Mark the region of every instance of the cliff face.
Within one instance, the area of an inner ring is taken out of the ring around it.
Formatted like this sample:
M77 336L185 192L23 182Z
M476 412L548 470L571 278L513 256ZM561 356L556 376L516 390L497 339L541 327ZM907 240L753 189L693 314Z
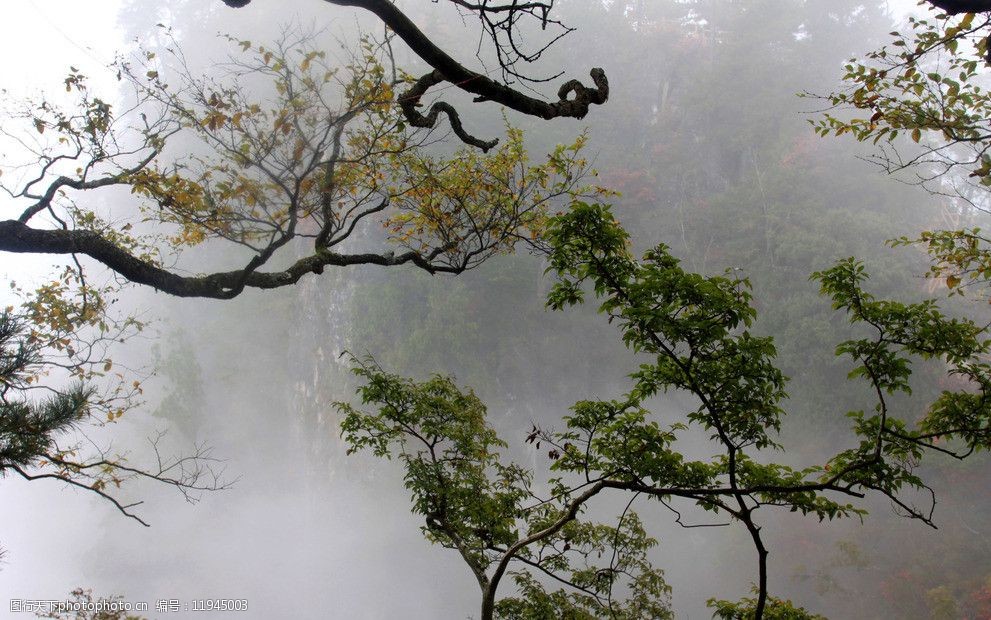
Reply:
M291 427L291 451L303 456L307 474L320 478L336 473L344 453L339 437L339 419L332 404L336 401L349 401L353 396L353 383L343 353L356 350L350 336L353 322L360 319L353 312L353 300L357 280L345 273L325 273L322 277L310 279L298 287L292 307L292 322L295 326L282 353L290 382L284 387L287 405L284 414Z

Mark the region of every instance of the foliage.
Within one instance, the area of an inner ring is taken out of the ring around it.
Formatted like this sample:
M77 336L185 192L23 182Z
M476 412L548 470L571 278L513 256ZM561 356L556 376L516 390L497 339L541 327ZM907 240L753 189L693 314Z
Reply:
M425 148L424 131L409 130L399 113L395 88L411 79L382 62L388 44L363 39L359 53L344 68L330 65L325 54L304 37L288 38L271 47L230 39L247 58L232 61L233 69L219 80L250 77L270 80L275 92L274 101L255 101L236 83L224 84L183 74L184 92L176 94L155 70L150 85L131 75L148 96L160 102L222 156L218 161L188 163L196 169L191 179L179 174L150 169L133 178L132 190L151 199L163 211L163 220L183 227L175 242L191 245L216 235L237 243L270 242L285 230L311 237L316 232L315 249L324 251L344 241L362 217L384 211L383 223L397 243L427 257L436 249L444 264L459 270L479 263L484 252L510 248L516 236L524 234L543 201L577 187L575 182L584 172L585 162L559 156L542 166L527 169L521 131L508 127L509 141L490 157L464 148L446 157L432 156ZM562 180L548 187L548 180L556 173ZM154 56L141 68L153 66Z
M975 3L932 2L943 7L921 18L910 18L906 27L890 33L891 42L860 60L850 59L843 77L847 89L827 96L831 108L815 125L820 136L849 134L876 147L872 160L888 172L910 171L929 192L945 197L942 223L929 225L930 230L901 236L889 243L896 246L912 245L924 251L930 261L926 275L934 288L944 286L950 295L986 298L990 262L988 241L980 227L988 210L987 193L991 181L988 154L988 38L991 28L987 13L965 13L975 9ZM973 575L987 572L983 564L970 565L975 531L969 527L959 539L948 542L936 559L920 552L898 551L897 568L879 585L894 613L911 613L928 606L934 617L970 616L967 592L973 589ZM970 430L957 436L959 443L949 447L934 429L953 427L940 420L942 410L954 410L966 396L949 397L944 392L922 417L912 441L928 442L959 457L986 446L988 428L984 412L969 418ZM959 515L979 514L988 507L968 494L969 472L987 462L983 459L967 468L951 465L938 475L957 490L958 498L950 510ZM973 366L948 363L950 374L939 380L939 388L968 386L974 400L984 399L983 380L972 376Z
M321 273L326 266L412 264L429 272L461 273L497 253L509 253L520 239L531 244L538 236L548 211L558 201L603 193L582 181L591 171L580 153L585 137L554 150L543 163L530 163L521 132L507 125L507 142L488 156L461 149L443 156L428 148L438 140L428 131L406 124L395 89L411 79L392 64L391 37L377 42L367 38L339 67L305 34L288 30L281 41L267 46L227 37L237 51L217 76L195 76L180 49L168 48L165 58L148 50L136 61L117 63L118 76L134 90L135 104L121 112L89 94L84 77L74 72L65 84L79 96L80 113L66 113L47 102L27 105L17 119L32 126L6 129L7 136L21 144L29 134L39 174L10 180L4 188L11 198L26 205L19 218L2 223L0 250L86 255L125 278L178 296L233 297L245 289L290 286L309 273ZM180 251L209 241L228 243L248 257L238 270L188 277L168 269ZM95 209L76 206L73 196L112 186L128 188L138 199L130 212L106 223ZM384 241L406 250L357 251L355 238L374 234L373 220L386 229ZM283 254L290 265L271 273L259 269ZM47 213L57 225L55 232L34 228ZM313 247L302 258L295 240L304 240ZM171 156L170 143L189 155Z
M756 598L745 598L739 602L735 602L710 599L708 603L714 610L713 617L722 620L750 620L756 617L755 612L757 602ZM769 597L763 615L768 620L826 620L824 616L816 614L811 614L801 607L795 607L790 600L783 600L773 597Z
M924 231L916 238L902 237L891 242L894 245L913 245L921 247L929 257L931 261L926 277L943 282L951 295L963 295L966 290L973 290L976 286L978 298L985 296L984 289L991 280L991 241L983 235L980 228Z
M56 392L40 402L33 402L20 397L37 376L37 368L41 360L36 346L30 345L20 318L5 310L0 316L0 470L28 467L55 448L57 436L70 430L88 415L88 404L93 392L78 382L63 392Z
M95 371L87 371L85 361L69 368L78 377L67 386L56 389L42 380L57 364L48 352L51 342L43 337L44 324L38 328L29 315L17 315L9 308L0 313L0 477L13 472L27 480L51 479L92 492L113 504L122 513L147 526L131 509L139 503L122 504L115 496L115 491L127 480L137 478L151 479L176 487L189 501L195 501L198 491L222 489L227 485L211 467L216 461L207 448L199 447L192 455L164 458L158 451L160 436L150 441L157 462L155 467L144 468L128 463L126 455L113 453L83 435L67 443L63 440L84 425L104 424L120 418L119 407L112 409L106 421L94 417L108 404L91 384ZM39 392L47 395L40 399L33 396ZM109 370L108 361L102 367Z
M605 206L576 202L569 211L552 219L547 233L550 267L557 279L546 302L554 310L581 303L589 291L601 300L599 310L619 326L625 344L642 362L629 391L620 399L576 402L562 432L535 428L527 440L546 444L555 478L553 498L566 508L564 522L558 509L543 524L521 510L521 501L530 494L532 474L500 464L492 448L502 446L484 424L484 408L473 394L458 391L448 379L435 378L423 384L385 374L375 366L359 365L354 370L366 380L361 399L381 406L378 414L362 414L345 404L344 436L353 449L370 448L381 458L396 453L404 460L415 511L427 516L427 538L459 550L487 593L486 568L507 560L484 556L489 538L496 549L525 549L568 529L577 511L600 492L611 490L656 500L673 511L679 524L686 525L671 500L687 501L746 527L758 556L757 598L736 604L712 600L718 617L815 617L767 595L767 554L754 513L766 505L827 519L865 515L865 510L835 497L861 498L871 491L884 495L905 515L931 525L935 498L927 508L914 505L911 492L929 488L915 470L928 451L963 457L991 446L987 390L991 386L984 329L969 320L947 318L932 299L912 304L876 299L862 287L867 275L863 265L850 258L812 276L834 305L868 333L840 344L835 354L853 359L850 379L866 381L876 399L873 413L849 412L860 445L837 454L824 465L797 469L756 454L769 448L783 449L775 437L781 428L786 380L776 366L773 339L754 335L749 329L756 315L748 281L733 273L707 277L684 270L663 244L650 249L639 262L630 255L628 236ZM912 360L938 360L947 376L964 378L962 390L943 390L921 419L909 420L890 399L894 393L911 393ZM497 608L512 614L574 614L564 597L531 592L539 583L526 575L516 580L529 603L506 603ZM659 392L685 392L698 404L681 419L662 424L646 405ZM688 460L677 446L680 438L695 430L719 448L710 460ZM629 523L635 548L646 549L654 544L636 520ZM550 567L570 572L569 586L592 586L566 565ZM525 518L538 533L523 537L513 528ZM600 552L624 550L618 536ZM408 450L407 439L419 442L416 451ZM593 618L610 610L589 608ZM474 547L464 543L484 531Z
M41 389L41 382L48 377L62 375L74 381L91 385L88 407L99 417L111 422L120 419L126 411L135 405L142 395L141 372L131 371L128 377L115 366L110 354L115 344L138 336L147 325L137 317L124 315L114 308L118 286L114 283L95 284L76 266L67 266L54 278L37 286L33 291L25 290L12 281L10 287L13 294L22 300L18 312L12 305L4 310L11 322L11 333L21 332L23 336L21 343L29 352L30 372L25 371L17 389ZM98 394L95 388L97 384L102 385Z
M147 325L142 319L119 312L115 306L121 284L111 281L101 283L88 276L77 258L36 290L25 290L12 281L9 288L23 300L19 308L8 306L0 314L0 476L14 473L28 480L55 480L91 492L110 502L121 513L147 525L132 509L141 502L123 503L117 498L122 483L134 479L152 479L176 488L188 501L195 501L201 491L226 488L208 448L201 445L188 454L167 457L158 450L163 435L150 438L152 466L130 463L127 453L113 450L86 434L87 430L118 422L126 412L140 406L142 371L116 366L111 356L114 345L138 336ZM82 125L73 132L76 152L98 152L106 147L101 142L108 139L91 120L63 119L60 129ZM80 217L81 226L107 227L110 237L131 248L142 247L126 226L118 233L94 214L84 215L70 203L69 210ZM89 100L81 75L75 74L66 87L80 90L84 102ZM102 110L103 105L89 104Z
M932 6L927 18L908 17L908 32L893 31L891 43L866 55L864 60L852 59L846 64L843 79L849 88L824 97L834 109L812 124L821 136L850 134L862 142L870 142L881 149L872 159L890 173L911 167L918 181L933 191L958 197L983 210L987 210L986 187L991 184L991 156L988 135L991 101L986 83L986 62L991 19L987 14L968 13L948 15ZM919 146L906 152L896 140L900 134Z
M366 381L359 391L363 404L374 404L379 411L367 414L344 402L336 405L343 414L342 433L351 453L367 449L380 458L399 457L405 469L405 483L413 497L413 512L425 517L424 536L432 542L457 551L476 577L482 592L482 618L670 617L666 599L668 589L659 573L646 560L646 551L657 543L645 535L637 515L625 510L616 527L579 521L576 517L585 500L556 496L541 500L534 486L532 472L515 463L503 464L499 451L507 446L487 423L485 407L471 391L461 391L450 378L436 376L420 384L385 372L371 361L355 361L354 372ZM521 595L495 601L497 587L511 562L518 568L510 570ZM550 591L530 571L552 578L567 588ZM625 600L614 598L614 589L625 582L629 591ZM609 564L601 566L593 559L610 556Z

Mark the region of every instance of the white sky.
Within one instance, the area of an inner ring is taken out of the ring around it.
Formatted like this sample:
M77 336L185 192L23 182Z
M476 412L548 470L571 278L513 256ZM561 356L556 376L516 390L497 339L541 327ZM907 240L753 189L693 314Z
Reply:
M0 23L0 89L7 91L2 95L5 99L36 98L43 94L56 99L64 95L63 80L71 64L91 78L90 83L99 91L112 93L115 88L111 74L104 69L126 44L117 26L117 18L124 0L101 0L93 2L82 2L78 0L4 0ZM14 303L6 283L12 279L21 283L42 277L50 271L50 262L25 255L1 254L0 259L0 306ZM0 199L0 218L12 217L15 209Z
M81 2L77 0L9 0L4 3L3 18L0 22L0 86L15 95L57 90L70 64L95 77L101 73L100 68L112 61L115 52L125 45L117 26L117 17L124 0L100 0L96 2Z

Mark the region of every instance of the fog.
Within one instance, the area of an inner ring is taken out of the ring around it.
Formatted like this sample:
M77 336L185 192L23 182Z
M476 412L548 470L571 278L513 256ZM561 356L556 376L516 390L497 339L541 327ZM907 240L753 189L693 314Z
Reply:
M229 488L196 494L194 504L166 486L137 480L119 491L151 526L146 528L92 494L51 481L0 477L0 544L7 552L0 567L0 617L32 617L9 611L8 600L63 600L77 587L150 604L149 618L478 618L478 584L456 553L424 540L423 518L412 513L400 462L345 452L334 401L354 401L357 382L341 354L372 355L386 370L420 379L443 373L476 390L512 456L546 481L551 461L525 439L533 424L558 429L575 400L620 398L639 362L592 303L560 313L543 307L551 282L545 260L521 248L458 276L428 274L411 266L334 267L273 291L248 290L232 300L179 299L135 285L124 289L119 309L153 321L142 334L115 348L114 362L147 377L141 404L117 422L86 431L128 453L133 463L152 462L147 438L165 431L164 452L208 445ZM552 98L559 83L601 65L610 79L610 99L583 118L545 121L510 112L505 116L526 131L526 145L537 158L586 129L597 182L622 193L611 199L638 252L663 241L687 268L711 275L736 267L751 277L759 316L754 332L775 337L782 369L791 378L781 441L788 450L769 457L798 466L814 465L853 441L845 411L872 406L867 388L845 380L850 368L832 353L850 329L807 276L848 255L862 257L874 274L872 291L915 301L928 295L925 258L916 248L889 248L884 241L936 227L949 216L960 226L982 223L920 188L889 177L860 158L871 150L851 140L817 138L807 123L822 102L796 97L799 92L826 93L837 88L845 59L877 48L915 2L713 0L697 3L698 18L685 21L683 2L605 2L570 0L556 6L565 22L578 28L548 50L533 73L564 76L534 89ZM769 507L758 514L769 551L771 593L831 618L932 618L926 591L982 582L991 575L987 458L979 454L962 464L933 458L925 470L937 491L936 530L895 515L884 499L867 499L868 517L829 522ZM207 72L233 52L218 32L259 43L275 40L288 24L315 29L326 50L353 44L360 29L378 35L382 26L358 11L311 0L262 1L234 11L217 0L122 1L97 3L29 2L6 8L0 34L3 96L59 96L68 64L93 77L93 88L124 97L107 64L119 53L163 46L160 23L169 26L195 70ZM748 597L757 567L753 549L743 527L681 528L664 506L644 501L637 510L658 545L650 554L670 585L675 618L709 618L706 600ZM477 26L440 3L401 2L441 46L466 63L476 62ZM460 107L467 130L485 138L501 135L502 111L448 88L441 96ZM183 255L177 269L191 273L239 267L245 254L210 242ZM59 262L0 254L0 275L23 284L43 281ZM674 421L694 406L687 396L671 393L650 401L658 415ZM244 599L247 612L193 612L184 606L200 599ZM605 493L589 506L592 515L615 515L627 499ZM111 214L126 210L135 198L122 191L106 193L100 208ZM678 444L686 455L705 457L713 450L701 432ZM396 62L418 76L425 65L397 43ZM688 502L674 503L690 524L716 522ZM360 232L355 247L385 248L374 226ZM953 310L987 319L983 305L951 300ZM183 611L155 612L156 601L178 599ZM940 387L922 381L914 395L921 399ZM436 151L453 148L452 135Z

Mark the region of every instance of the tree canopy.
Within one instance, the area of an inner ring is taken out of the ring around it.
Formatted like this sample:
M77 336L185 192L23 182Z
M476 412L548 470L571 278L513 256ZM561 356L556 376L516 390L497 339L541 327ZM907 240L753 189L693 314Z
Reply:
M4 310L3 457L0 468L30 479L54 478L97 493L137 520L132 503L121 503L111 493L129 476L145 476L170 484L186 493L227 487L211 466L216 461L204 446L173 460L158 455L158 440L152 442L158 466L144 470L101 448L92 459L79 456L79 444L57 439L79 433L81 424L113 422L140 402L141 380L113 367L111 345L133 338L145 324L115 309L121 289L136 284L179 297L229 299L249 290L287 287L328 267L412 265L429 273L460 273L521 245L539 249L547 215L573 199L606 193L587 181L592 171L582 152L585 134L555 149L540 161L532 161L523 144L523 132L505 121L505 141L482 144L466 135L453 108L437 102L426 116L417 111L421 96L442 78L414 78L396 65L392 46L399 37L453 63L389 2L369 4L391 28L380 38L366 36L336 57L317 44L314 33L288 27L279 40L265 45L227 36L231 57L212 74L199 74L163 25L164 49L144 50L111 66L126 93L120 103L96 94L85 75L73 67L63 82L69 104L58 104L51 98L12 104L0 129L3 148L12 155L0 181L13 214L0 222L0 251L62 257L67 262L54 280L29 291L10 283L24 303ZM561 91L562 102L545 105L473 72L471 85L495 99L511 97L544 117L583 116L589 104L605 102L607 86L603 75L600 91L573 83ZM185 262L184 251L199 246L218 247L236 268L216 271ZM445 150L441 133L432 131L438 112L448 112L453 131L468 144ZM515 63L502 39L522 16L513 9L504 25L492 25L509 76ZM107 210L103 203L109 196L128 205ZM32 398L37 389L52 394L48 400Z
M747 280L734 273L708 277L685 271L662 244L636 260L629 254L628 236L606 207L576 202L568 212L554 218L549 229L550 267L557 280L546 301L557 310L582 302L587 288L600 300L599 311L618 324L625 345L641 362L628 393L616 400L579 401L564 419L566 431L533 430L528 440L545 446L555 477L544 485L549 495L538 496L530 471L500 462L496 451L504 445L484 423L485 408L472 393L459 390L450 379L438 377L421 384L387 374L372 363L359 363L354 369L367 383L358 390L364 403L379 406L379 413L363 413L344 403L343 435L353 450L369 449L379 456L399 455L406 469L406 485L413 495L414 511L426 517L426 537L460 552L482 588L482 617L623 617L664 616L666 587L642 554L655 544L629 507L640 497L665 504L685 528L691 526L671 503L682 500L745 527L757 553L756 598L738 603L710 600L719 617L809 617L805 612L768 596L768 554L755 513L763 507L781 507L823 520L867 514L851 502L871 492L887 497L901 514L931 525L935 499L916 505L912 491L933 492L916 471L927 452L962 457L991 446L988 402L991 368L984 359L990 344L983 328L966 319L946 318L933 300L911 304L876 299L862 287L868 276L863 265L850 258L812 276L835 307L866 328L864 336L839 343L835 353L852 361L851 380L865 380L876 398L869 408L847 412L860 444L838 453L823 464L798 468L767 461L767 450L782 448L776 437L781 428L786 379L776 366L773 338L754 335L749 329L756 315ZM571 566L572 557L588 562L588 547L572 543L571 524L594 496L609 491L629 495L615 529L599 526L603 538L584 542L613 554L610 567ZM911 392L912 359L938 359L948 375L965 377L970 388L942 392L919 421L890 402L894 394ZM650 411L648 399L662 392L690 393L698 407L671 421ZM719 448L712 460L688 460L677 446L680 436L700 432ZM502 574L514 560L524 568L516 577L526 600L493 601ZM548 593L525 569L532 568L571 588L569 592ZM621 577L632 580L629 600L624 603L612 592ZM521 611L531 604L549 611Z

